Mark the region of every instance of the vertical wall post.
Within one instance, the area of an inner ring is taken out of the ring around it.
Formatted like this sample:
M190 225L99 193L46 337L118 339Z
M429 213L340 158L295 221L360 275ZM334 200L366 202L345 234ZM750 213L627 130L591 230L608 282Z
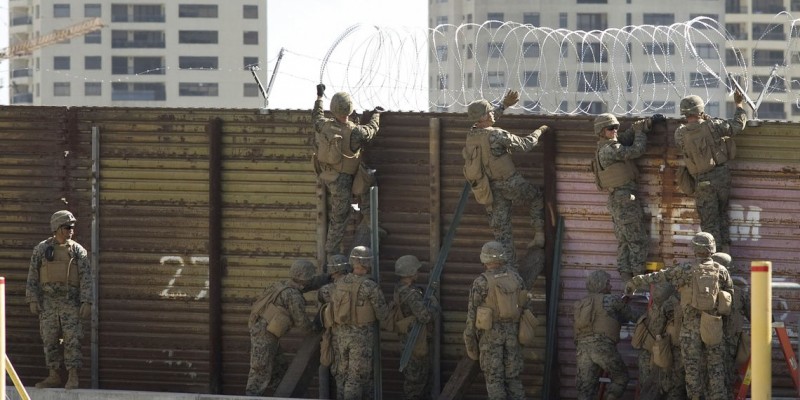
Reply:
M223 274L221 257L222 223L222 184L222 118L216 117L209 122L209 213L208 217L209 289L209 394L220 394L222 389L222 326L221 283Z
M429 122L429 163L430 185L430 219L429 223L430 229L429 235L430 245L430 264L433 268L433 261L438 259L438 252L441 246L441 156L441 122L439 118L431 118ZM431 370L433 374L431 384L432 398L437 398L441 390L441 370L440 366L441 356L441 312L434 321L434 330L432 340L433 348ZM439 299L438 288L435 295Z
M92 158L92 171L91 190L92 194L91 203L91 251L92 295L91 324L91 388L95 389L99 388L99 334L98 330L99 320L99 258L100 254L99 247L99 211L100 189L99 183L100 173L100 134L98 126L92 126L91 130L92 134L92 146L91 150Z

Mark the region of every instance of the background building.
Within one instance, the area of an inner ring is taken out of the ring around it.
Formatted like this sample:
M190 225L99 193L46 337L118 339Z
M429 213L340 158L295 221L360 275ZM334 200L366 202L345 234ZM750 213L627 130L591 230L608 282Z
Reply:
M10 104L26 105L189 107L258 107L264 104L252 76L244 67L266 61L266 15L264 3L258 0L225 0L154 1L143 4L137 1L122 2L47 0L9 0L9 45L20 44L91 18L99 18L105 26L99 30L36 49L30 55L12 57L10 61Z

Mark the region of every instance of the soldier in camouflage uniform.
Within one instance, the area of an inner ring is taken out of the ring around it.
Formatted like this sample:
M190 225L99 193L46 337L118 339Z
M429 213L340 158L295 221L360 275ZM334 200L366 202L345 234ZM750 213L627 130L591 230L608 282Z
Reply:
M576 351L576 385L579 400L596 399L601 371L604 370L609 374L611 382L608 386L605 399L610 400L621 399L629 380L627 369L616 345L619 341L621 324L637 319L628 304L622 301L619 296L610 294L611 290L610 277L608 273L602 270L594 270L586 279L586 287L589 293L587 297L574 302L574 327Z
M669 282L679 288L682 308L680 335L681 353L684 361L687 395L694 400L703 397L707 400L730 399L730 388L725 359L727 354L724 341L714 344L707 344L701 336L701 319L709 320L703 314L712 319L720 317L718 303L721 294L717 294L717 301L705 301L705 294L722 291L731 292L732 282L727 270L710 257L717 250L714 238L710 233L700 232L693 237L692 246L696 259L696 263L683 263L674 267L644 275L636 275L626 286L626 292L632 292L639 288L647 287L650 283ZM704 286L700 289L701 284L700 277L716 277L712 287Z
M51 215L50 226L53 236L35 245L31 259L26 288L26 300L33 314L39 315L40 331L44 347L45 361L50 374L43 381L36 383L36 388L53 388L61 385L60 369L62 365L69 371L65 389L74 389L79 387L79 370L82 366L81 341L83 334L81 318L90 318L93 295L92 286L92 273L87 251L78 243L72 240L76 219L72 213L66 210L60 210ZM61 347L63 342L63 354Z
M543 199L541 189L524 178L515 168L512 158L512 152L530 152L538 143L539 137L550 129L545 124L526 136L518 136L499 128L493 127L496 118L502 114L503 110L516 104L519 98L518 91L509 91L504 98L501 105L495 108L486 100L478 100L468 105L468 118L475 123L467 134L466 145L462 152L465 161L464 172L465 178L470 182L477 201L485 206L490 226L493 231L495 240L503 244L509 267L519 268L513 241L511 218L511 206L518 203L528 205L532 225L534 229L534 239L529 243L528 248L542 248L544 244L544 230Z
M358 125L348 120L348 116L353 112L353 106L350 94L338 91L331 99L330 110L334 118L325 118L321 101L326 87L320 83L317 87L317 96L312 113L315 131L315 168L319 178L327 190L328 224L325 248L328 257L341 253L341 242L351 209L351 196L358 196L360 212L365 216L359 229L368 231L369 223L369 202L364 198L365 193L353 193L353 183L362 161L364 146L375 138L379 129L380 113L384 110L380 107L376 107L369 122L364 125Z
M340 281L343 277L350 273L350 266L348 257L344 255L334 255L328 261L327 270L331 277L331 282L321 287L318 292L318 300L322 309L326 305L330 308L332 301L332 293L336 283ZM344 357L336 354L339 349L336 343L337 329L339 328L333 322L332 312L328 314L322 311L323 326L327 330L323 335L330 335L330 339L328 345L332 348L333 356L332 364L329 367L330 371L334 378L334 382L337 388L337 398L342 398L344 386L343 382L344 376L340 371L336 361ZM321 352L327 350L321 348Z
M426 399L430 397L430 362L429 343L434 321L439 311L437 299L432 296L429 305L425 306L423 289L415 284L421 263L414 255L406 255L397 259L395 266L395 275L400 278L394 289L393 301L399 306L402 313L402 327L398 327L401 341L401 346L406 352L407 342L407 335L414 322L425 324L418 338L407 365L402 371L404 375L403 398L407 400L415 400Z
M485 377L488 399L496 400L525 399L525 390L520 377L524 361L519 336L520 311L529 306L523 280L517 272L507 266L508 259L504 245L496 241L490 241L482 247L480 258L486 270L473 281L470 292L464 336L467 354L472 360L479 360L481 369Z
M736 380L738 373L738 366L736 361L740 340L749 340L743 329L745 320L749 321L750 299L747 289L749 287L747 280L739 276L732 276L733 289L732 298L731 313L725 322L725 339L727 355L726 361L729 372L728 376L729 380L729 385L732 386ZM727 269L730 274L739 272L732 261L732 257L728 253L719 252L712 254L712 259Z
M701 230L712 234L721 251L729 252L730 241L728 213L728 206L731 183L731 174L727 162L735 157L735 145L733 137L744 130L747 119L743 106L743 95L737 90L734 94L736 109L733 119L725 120L711 117L705 114L703 100L698 96L694 95L683 98L680 104L681 114L686 116L687 123L676 129L674 136L677 149L682 155L689 173L694 179L694 195L697 209L700 219Z
M315 266L310 260L295 260L289 270L290 279L269 284L258 299L253 304L248 324L251 341L250 368L246 389L246 396L262 396L268 387L275 387L282 377L287 363L279 346L279 340L291 327L297 327L306 332L311 332L313 328L312 322L306 314L303 292L316 289L328 281L329 277L324 274L315 276Z
M372 266L372 254L370 248L358 246L351 251L349 260L353 273L346 275L334 284L330 295L334 319L334 341L337 348L335 352L336 360L335 364L337 381L337 399L356 399L371 398L372 388L369 384L373 371L373 348L379 321L385 320L388 314L387 305L379 286L368 274Z
M642 205L637 193L637 182L638 172L635 162L646 150L647 138L646 134L650 132L653 124L666 120L662 114L656 114L651 118L639 120L624 132L618 133L619 123L614 115L605 112L594 119L594 131L599 138L593 164L597 186L600 190L609 191L607 204L614 226L614 232L618 242L617 255L617 267L623 281L627 282L634 275L643 273L648 253L649 237L647 233Z

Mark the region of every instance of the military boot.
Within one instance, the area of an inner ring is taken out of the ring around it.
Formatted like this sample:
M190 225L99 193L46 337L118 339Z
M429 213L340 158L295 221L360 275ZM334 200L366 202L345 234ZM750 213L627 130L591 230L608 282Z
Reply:
M79 386L79 381L78 370L77 368L73 368L68 370L69 376L68 374L68 379L65 386L65 389L77 389Z
M53 388L60 387L61 383L61 378L57 370L50 368L48 377L41 381L35 384L35 388Z
M529 242L527 246L528 249L533 248L543 248L545 244L545 235L543 230L541 229L537 229L534 234L534 239Z

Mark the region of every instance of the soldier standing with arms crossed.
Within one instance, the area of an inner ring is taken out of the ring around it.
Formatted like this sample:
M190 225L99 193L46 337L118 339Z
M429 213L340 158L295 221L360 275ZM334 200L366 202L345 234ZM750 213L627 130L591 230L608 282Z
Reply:
M68 371L68 379L64 388L74 389L79 387L78 370L82 367L81 340L83 336L81 318L89 318L91 314L92 290L92 274L87 252L80 244L72 240L76 219L72 213L66 210L59 210L51 216L50 225L53 236L39 243L34 249L30 264L26 289L26 299L33 314L39 315L41 337L44 345L45 360L49 373L48 377L36 384L36 388L52 388L61 386L60 368L63 364ZM63 339L63 354L60 343Z

